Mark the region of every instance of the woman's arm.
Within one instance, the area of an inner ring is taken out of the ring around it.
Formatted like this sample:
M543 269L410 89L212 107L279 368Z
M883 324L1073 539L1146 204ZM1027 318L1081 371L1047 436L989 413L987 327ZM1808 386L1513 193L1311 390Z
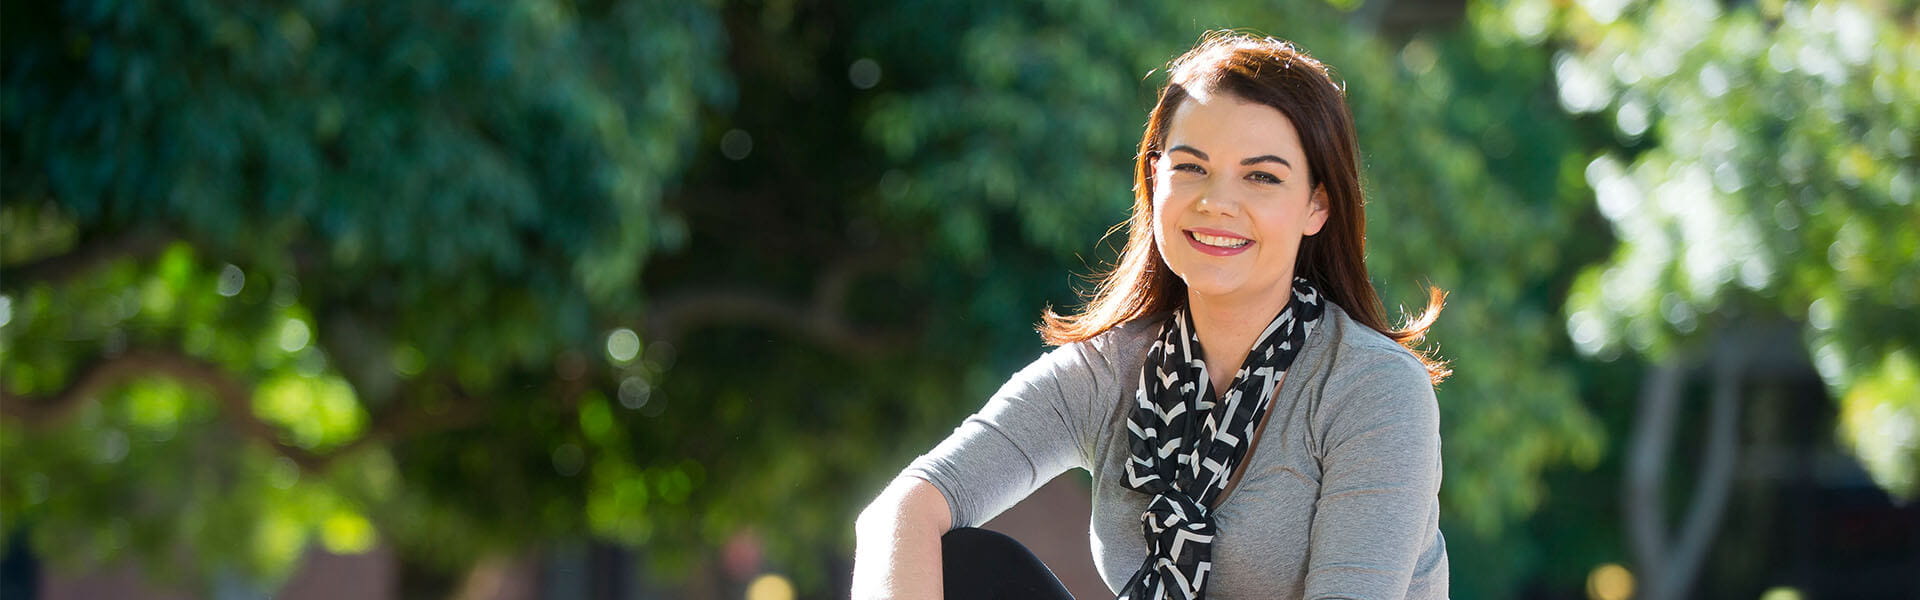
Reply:
M1334 373L1322 405L1328 409L1324 427L1321 490L1311 528L1306 593L1308 599L1396 600L1406 597L1412 577L1437 532L1435 508L1441 475L1438 405L1423 366L1402 351L1393 356L1363 361L1364 366Z
M981 409L961 423L944 441L909 465L862 513L856 523L857 546L853 598L939 598L943 586L940 538L953 527L980 526L1065 470L1087 464L1103 412L1094 408L1102 395L1093 369L1107 362L1079 342L1050 351L1014 375Z
M941 538L950 527L951 517L947 502L940 492L927 481L912 476L902 476L895 479L859 516L856 523L856 549L851 598L855 600L902 598L939 600L942 596Z

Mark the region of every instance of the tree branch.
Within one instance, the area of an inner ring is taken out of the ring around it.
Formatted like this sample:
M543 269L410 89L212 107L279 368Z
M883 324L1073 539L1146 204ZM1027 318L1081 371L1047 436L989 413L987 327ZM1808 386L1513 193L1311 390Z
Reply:
M1644 579L1651 581L1659 578L1666 563L1668 543L1666 532L1664 481L1666 477L1666 460L1669 456L1681 388L1684 383L1685 363L1675 357L1670 363L1657 365L1647 374L1629 444L1625 469L1624 504L1630 544Z
M1653 600L1684 598L1697 576L1701 562L1718 529L1736 472L1739 439L1740 391L1752 341L1723 333L1712 356L1713 389L1707 416L1703 455L1688 508L1675 532L1667 526L1664 486L1689 361L1676 356L1648 373L1629 447L1624 500L1629 537L1643 583L1641 596Z
M455 398L448 409L436 412L413 404L403 408L392 407L372 416L365 434L322 454L284 441L280 428L257 417L252 406L253 384L209 361L170 350L158 348L139 348L115 355L98 357L83 366L68 386L48 396L32 397L10 393L0 381L0 414L38 428L57 426L76 412L86 402L122 384L141 377L158 376L199 385L211 391L229 422L246 436L264 444L308 472L321 472L334 460L369 445L438 431L468 426L482 420L483 413L475 409L477 403L451 385Z
M84 402L130 380L148 376L160 376L201 385L210 390L233 425L248 436L268 444L274 450L307 470L316 470L324 466L325 459L311 451L283 442L276 427L255 416L251 404L251 385L211 362L172 351L152 348L138 348L119 354L95 358L80 369L77 377L66 387L50 396L37 398L13 394L0 385L0 414L19 419L37 427L52 427L71 417Z
M35 283L44 282L56 285L87 273L94 269L115 259L153 254L164 248L172 238L158 231L149 229L134 229L82 242L66 253L45 257L0 270L0 291L14 292Z
M392 402L383 410L370 416L368 429L362 436L330 450L328 456L343 456L369 445L394 441L436 432L464 428L485 421L486 412L479 409L479 401L468 395L456 383L445 383L445 389L450 390L453 398L441 411L416 403ZM424 385L411 385L404 394L415 399L423 397L428 393Z
M738 288L718 288L673 292L652 303L645 323L650 339L674 342L698 328L724 323L754 324L807 337L846 354L865 355L893 350L907 342L904 335L871 331L849 322L844 313L844 306L852 285L859 276L887 265L891 259L871 255L839 261L823 272L817 281L809 303L805 305L764 292Z
M1668 579L1649 583L1660 586L1651 597L1685 598L1708 549L1717 533L1731 490L1737 463L1739 439L1740 399L1745 363L1745 341L1723 333L1713 362L1714 388L1711 395L1704 452L1695 492L1673 544Z

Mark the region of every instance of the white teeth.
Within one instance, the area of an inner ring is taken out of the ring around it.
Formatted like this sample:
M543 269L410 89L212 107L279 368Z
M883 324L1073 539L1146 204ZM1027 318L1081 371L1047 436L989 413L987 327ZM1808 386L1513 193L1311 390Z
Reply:
M1189 232L1194 239L1206 245L1225 248L1238 248L1247 245L1251 241L1246 239L1211 235L1194 232Z

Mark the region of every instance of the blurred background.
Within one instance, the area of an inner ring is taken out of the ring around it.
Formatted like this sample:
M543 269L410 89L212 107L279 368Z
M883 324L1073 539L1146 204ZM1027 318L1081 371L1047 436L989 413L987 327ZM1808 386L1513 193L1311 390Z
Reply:
M1174 3L1094 0L386 0L8 0L0 47L0 595L9 598L833 598L847 595L855 515L910 459L930 448L1043 348L1032 328L1046 305L1069 311L1121 242L1102 233L1126 217L1132 153L1167 62L1209 29L1237 26L1292 39L1338 70L1357 120L1369 202L1371 274L1394 315L1429 283L1453 292L1431 340L1456 371L1440 388L1445 458L1442 514L1456 598L1920 598L1920 205L1920 3L1913 0L1192 0ZM995 523L1034 545L1082 598L1103 597L1086 545L1086 474L1065 475Z

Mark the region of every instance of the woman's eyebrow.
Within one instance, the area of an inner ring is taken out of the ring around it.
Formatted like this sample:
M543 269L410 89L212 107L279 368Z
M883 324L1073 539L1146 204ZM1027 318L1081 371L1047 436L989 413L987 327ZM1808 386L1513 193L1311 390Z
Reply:
M1207 154L1187 145L1176 145L1169 150L1169 152L1180 151L1184 151L1190 153L1203 160L1210 160Z
M1290 162L1275 155L1268 154L1253 157L1242 160L1240 164L1244 166L1265 162L1274 162L1290 168L1292 167ZM1205 153L1197 149L1187 145L1182 144L1170 148L1168 152L1183 151L1194 155L1202 160L1210 160L1209 156Z
M1240 165L1251 165L1263 162L1276 162L1285 166L1291 169L1291 163L1284 159L1274 155L1269 154L1248 158L1241 161Z

